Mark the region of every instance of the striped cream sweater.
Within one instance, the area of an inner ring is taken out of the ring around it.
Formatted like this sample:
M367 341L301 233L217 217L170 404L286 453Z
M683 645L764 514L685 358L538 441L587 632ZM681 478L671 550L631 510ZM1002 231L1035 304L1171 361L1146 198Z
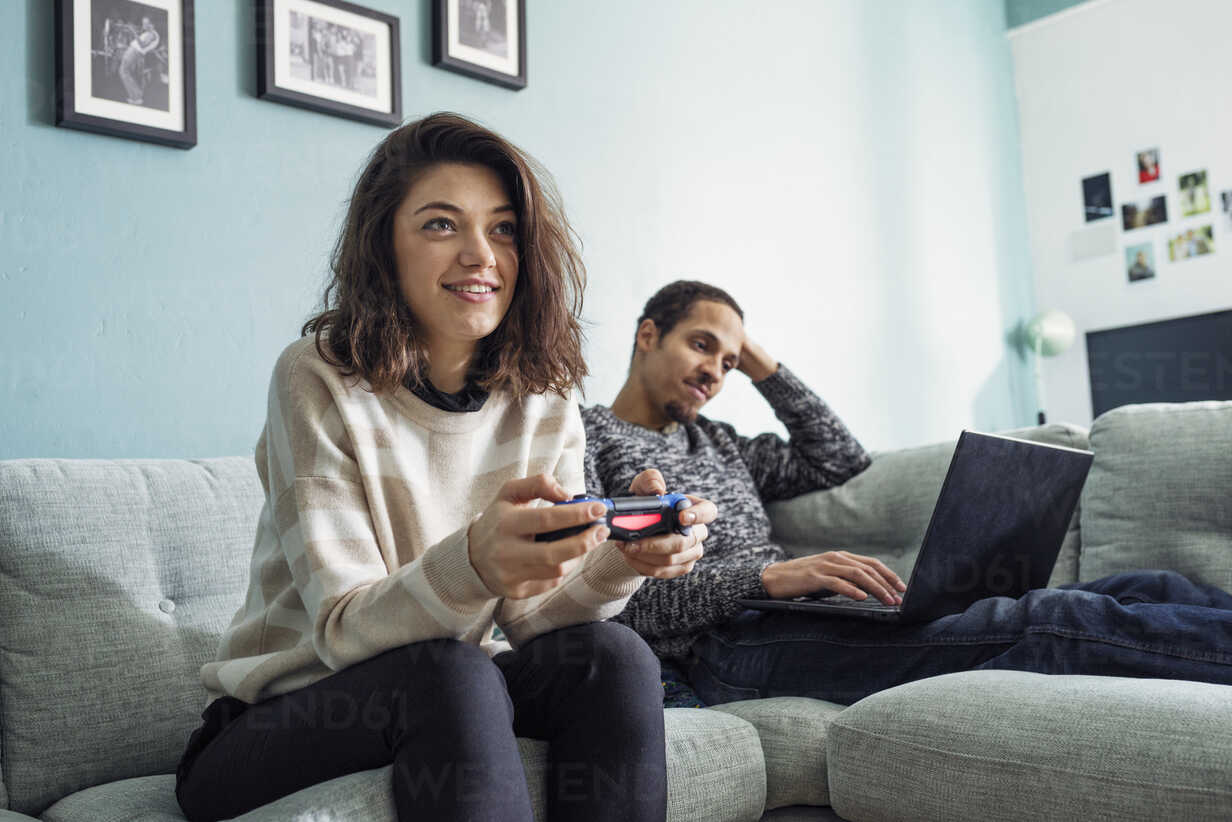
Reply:
M584 432L576 400L549 393L514 402L505 392L494 392L479 412L451 413L435 409L402 387L392 394L375 395L321 359L310 336L292 343L280 356L271 381L266 425L256 447L256 464L267 498L258 522L246 598L223 637L215 660L202 667L201 676L211 700L225 694L251 703L307 686L331 673L398 646L429 639L452 638L481 646L490 656L510 646L491 637L496 624L515 646L551 629L609 617L617 614L642 581L610 542L597 547L553 590L524 600L499 599L487 589L469 562L467 529L507 480L548 472L571 494L583 491Z

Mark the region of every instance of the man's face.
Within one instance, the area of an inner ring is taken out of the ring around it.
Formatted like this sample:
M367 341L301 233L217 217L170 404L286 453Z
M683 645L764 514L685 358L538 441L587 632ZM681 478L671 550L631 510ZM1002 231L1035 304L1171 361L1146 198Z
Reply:
M719 393L728 372L738 366L745 335L740 316L726 304L702 299L693 304L689 313L664 336L648 321L651 330L639 329L638 339L640 360L637 366L641 383L651 404L662 410L667 417L678 422L690 422L695 419L703 405Z

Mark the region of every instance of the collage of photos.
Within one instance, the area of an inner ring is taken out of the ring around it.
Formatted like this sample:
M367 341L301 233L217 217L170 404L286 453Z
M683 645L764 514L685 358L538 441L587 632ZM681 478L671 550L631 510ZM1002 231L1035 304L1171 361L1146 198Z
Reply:
M1155 243L1145 228L1169 222L1168 195L1158 187L1165 178L1162 172L1161 150L1157 147L1135 152L1137 184L1144 189L1120 201L1122 230L1126 235L1124 249L1124 272L1129 284L1156 279L1157 271ZM1173 204L1179 218L1199 217L1212 212L1213 205L1217 202L1220 210L1219 224L1224 231L1232 232L1232 190L1225 190L1212 197L1207 168L1179 173L1177 180L1176 198ZM1215 222L1195 225L1175 226L1165 234L1168 262L1179 262L1212 254L1216 251ZM1082 178L1084 218L1087 223L1112 217L1115 213L1110 171Z

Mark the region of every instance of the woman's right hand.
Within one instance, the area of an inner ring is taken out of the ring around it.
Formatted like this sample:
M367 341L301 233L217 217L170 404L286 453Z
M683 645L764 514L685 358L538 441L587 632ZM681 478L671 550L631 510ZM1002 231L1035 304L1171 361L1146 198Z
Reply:
M541 475L505 482L493 502L471 526L468 533L470 562L489 591L500 598L521 599L543 593L558 585L584 555L607 539L610 530L604 525L598 525L573 536L551 542L535 542L535 535L594 521L607 513L602 503L533 507L529 503L539 499L560 503L570 498L568 494L551 475Z

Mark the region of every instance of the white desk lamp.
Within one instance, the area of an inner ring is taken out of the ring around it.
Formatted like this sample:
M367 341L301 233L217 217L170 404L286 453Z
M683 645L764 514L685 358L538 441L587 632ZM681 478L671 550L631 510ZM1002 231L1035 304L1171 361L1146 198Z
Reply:
M1042 371L1042 357L1057 355L1067 350L1073 343L1075 336L1075 327L1073 321L1064 313L1054 310L1049 310L1036 315L1025 328L1025 337L1035 355L1034 368L1038 405L1038 424L1043 425L1046 421L1045 409L1046 405Z

